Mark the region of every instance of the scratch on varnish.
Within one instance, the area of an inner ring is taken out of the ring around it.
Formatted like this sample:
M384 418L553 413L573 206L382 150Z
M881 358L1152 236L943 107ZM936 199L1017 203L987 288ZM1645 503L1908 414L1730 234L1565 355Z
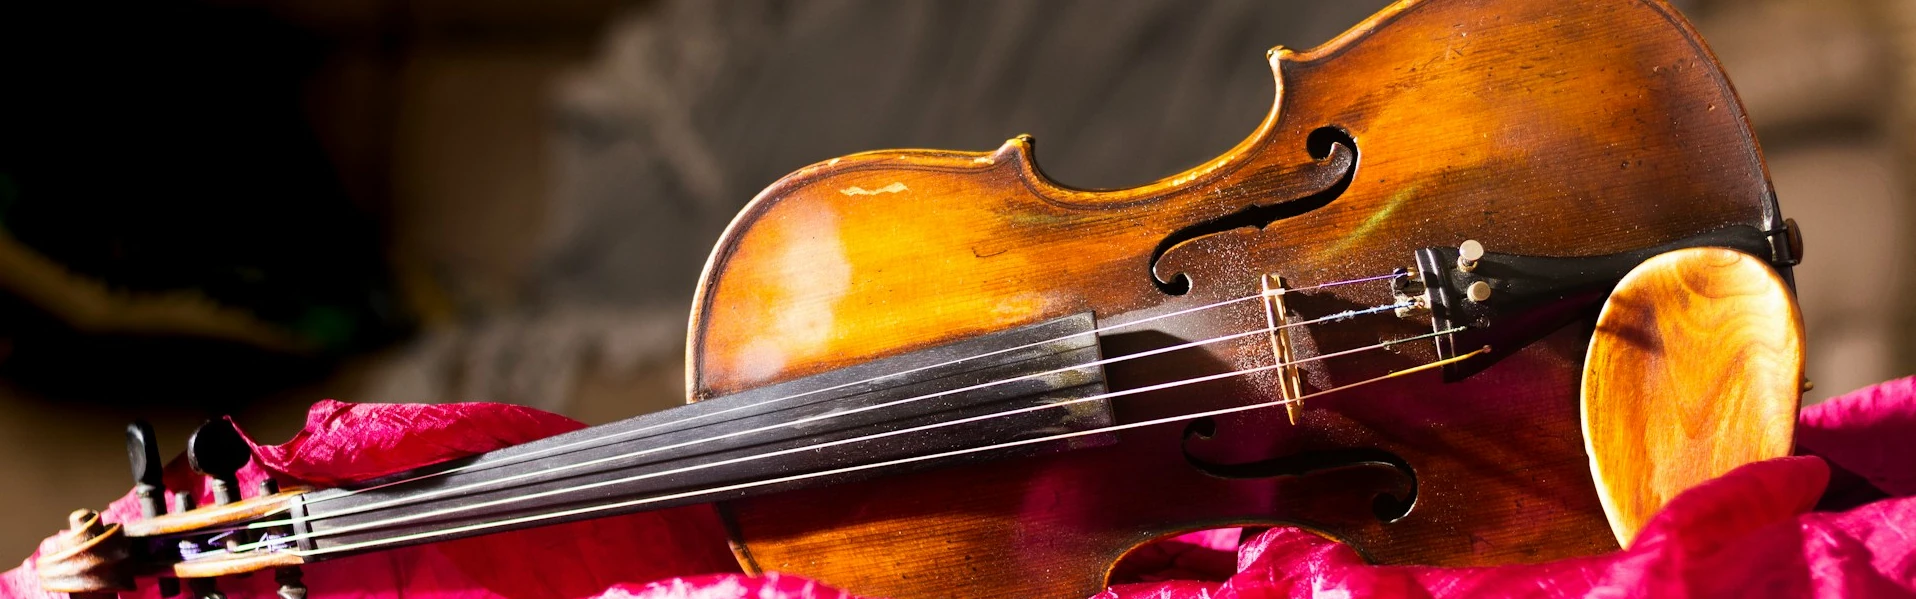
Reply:
M841 190L842 194L850 196L863 195L876 195L886 193L896 193L907 191L908 187L901 182L895 182L886 186L873 190L868 190L858 186L852 186Z

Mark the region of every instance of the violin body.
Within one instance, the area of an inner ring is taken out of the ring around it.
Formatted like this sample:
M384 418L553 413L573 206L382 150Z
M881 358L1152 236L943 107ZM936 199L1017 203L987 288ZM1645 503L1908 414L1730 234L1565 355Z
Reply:
M1165 314L1258 294L1265 274L1305 286L1375 276L1411 265L1413 251L1474 240L1498 252L1539 256L1593 256L1661 244L1737 224L1773 232L1782 223L1759 151L1735 94L1699 37L1672 8L1657 0L1426 0L1400 2L1318 49L1269 54L1277 89L1273 110L1255 132L1221 157L1150 185L1107 192L1067 188L1044 177L1024 136L990 153L908 150L857 154L806 167L768 187L736 218L708 261L691 317L688 358L690 400L722 396L1067 315L1090 312L1100 324ZM723 502L736 553L749 570L803 574L863 596L1084 597L1098 592L1123 554L1155 538L1212 527L1297 525L1346 542L1377 563L1463 566L1545 561L1617 548L1592 483L1580 427L1578 391L1592 321L1586 317L1505 352L1489 367L1453 382L1429 371L1310 399L1291 422L1282 408L1121 431L1109 445L1023 459L990 461ZM1131 389L1269 364L1274 350L1264 337L1250 337L1103 366L1111 390ZM1111 399L1116 422L1134 422L1279 399L1284 381L1269 371ZM1266 324L1264 308L1253 301L1199 312L1098 339L1106 357L1239 333ZM1429 322L1383 314L1332 322L1297 332L1300 355L1318 355L1431 332ZM1434 361L1438 351L1426 343L1304 365L1306 391L1327 390ZM1305 318L1392 303L1388 285L1343 285L1291 296L1289 308Z
M1802 255L1797 230L1780 217L1759 151L1735 94L1693 30L1661 0L1404 0L1316 50L1270 52L1275 107L1252 135L1220 157L1145 187L1101 191L1066 188L1041 174L1027 136L988 153L911 150L855 154L806 167L768 187L741 213L716 246L697 289L688 338L689 405L330 488L242 491L238 474L253 450L227 419L206 423L188 439L186 457L207 491L169 490L150 426L127 428L139 519L110 523L83 510L34 564L45 590L85 594L130 589L141 577L210 597L219 577L271 569L282 596L306 596L300 567L316 561L614 515L715 502L745 570L796 573L863 596L1084 597L1132 575L1126 555L1158 538L1220 527L1298 526L1346 543L1375 563L1462 566L1536 562L1609 551L1665 499L1702 479L1788 449L1801 369L1801 337L1786 270Z

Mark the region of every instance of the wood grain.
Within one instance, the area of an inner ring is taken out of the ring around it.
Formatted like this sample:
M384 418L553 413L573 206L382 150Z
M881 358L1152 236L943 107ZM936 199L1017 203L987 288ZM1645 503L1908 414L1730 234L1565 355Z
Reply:
M289 509L310 489L292 488L270 495L249 498L228 504L209 506L188 511L169 514L123 523L129 537L147 537L173 533L188 532L228 525L242 524Z
M181 562L174 564L172 568L173 575L179 578L210 578L255 572L275 568L298 566L307 563L303 557L289 553L252 553L248 554Z
M1602 309L1586 360L1581 400L1584 436L1597 491L1618 542L1626 545L1669 499L1685 490L1750 462L1789 455L1802 387L1804 362L1802 318L1790 288L1770 266L1745 254L1721 248L1692 248L1661 255L1646 262L1624 278Z
M1271 52L1276 100L1261 127L1223 156L1137 189L1099 191L1065 188L1042 175L1029 138L1018 136L994 152L882 151L842 157L803 168L762 191L725 232L702 275L688 336L689 399L718 396L1085 310L1109 324L1257 294L1260 276L1276 273L1300 286L1381 274L1411 264L1414 250L1476 239L1499 253L1582 257L1646 247L1741 223L1772 231L1780 221L1760 154L1731 88L1692 29L1660 0L1429 0L1398 3L1316 50ZM1473 565L1544 561L1616 548L1590 479L1577 405L1588 324L1562 329L1462 382L1417 375L1312 400L1292 426L1279 409L1123 432L1116 445L1031 459L957 467L727 503L735 545L748 568L799 573L865 596L1064 597L1097 593L1109 566L1133 546L1164 534L1228 524L1298 524L1350 542L1377 562ZM1120 398L1113 405L1120 423L1275 400L1279 380L1259 374ZM1114 390L1268 364L1268 343L1253 338L1106 366ZM1243 332L1265 321L1255 301L1103 337L1106 356ZM1256 466L1272 459L1369 449L1400 457L1417 476L1411 483L1388 468L1348 466L1299 476L1225 476L1194 463ZM1430 331L1428 321L1375 315L1294 334L1301 355L1324 353ZM1306 391L1317 391L1430 361L1432 347L1409 345L1305 367ZM1301 319L1393 301L1382 284L1333 288L1286 298ZM1349 138L1358 152L1355 175L1327 202L1319 195L1327 160L1311 146L1327 131ZM1169 238L1261 207L1287 213L1263 226L1231 227L1169 247L1153 272L1152 254ZM1416 503L1402 518L1380 519L1371 506L1410 498ZM1155 281L1181 272L1193 282L1187 294L1166 293Z
M67 593L79 597L111 597L115 591L134 590L135 567L130 561L131 546L120 524L107 525L100 519L99 514L90 510L78 510L69 515L69 528L51 539L44 552L35 557L35 569L42 589L54 593Z

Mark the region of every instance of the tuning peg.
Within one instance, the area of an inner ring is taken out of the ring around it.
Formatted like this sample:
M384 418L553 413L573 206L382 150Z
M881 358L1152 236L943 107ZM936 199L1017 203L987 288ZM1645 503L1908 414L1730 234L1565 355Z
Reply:
M141 419L126 426L127 452L135 484L134 490L140 504L143 517L152 518L164 514L166 510L163 470L157 441L151 425Z
M211 478L215 505L238 501L240 494L237 481L237 471L251 459L251 448L239 434L230 421L223 419L215 419L207 422L199 427L188 440L187 455L191 466L194 470Z
M303 583L303 573L297 565L275 569L275 580L280 586L276 594L281 599L306 599L309 590Z
M132 474L135 481L134 490L144 519L163 515L167 512L166 493L163 477L164 464L161 459L157 438L151 425L143 420L137 420L126 427L127 451ZM169 597L179 594L180 588L178 578L161 578L158 583L161 597Z

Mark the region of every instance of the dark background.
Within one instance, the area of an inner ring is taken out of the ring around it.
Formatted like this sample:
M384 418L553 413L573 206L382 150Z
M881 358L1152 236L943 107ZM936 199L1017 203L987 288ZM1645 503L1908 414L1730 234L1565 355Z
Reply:
M15 492L0 495L0 554L24 556L75 507L102 505L128 488L119 429L133 417L153 419L169 453L202 418L231 412L262 441L279 442L299 428L306 405L326 397L365 402L511 401L601 423L680 402L683 334L691 286L718 231L757 190L794 168L842 154L886 147L993 148L1015 133L1035 133L1046 172L1071 185L1108 188L1152 181L1214 156L1247 135L1270 107L1272 86L1262 51L1275 44L1307 49L1381 8L1383 1L796 2L408 0L154 0L0 7L0 469ZM1916 357L1908 343L1908 203L1916 9L1896 0L1754 0L1681 3L1727 66L1760 133L1785 213L1804 224L1809 252L1797 278L1811 336L1813 399L1908 372Z

